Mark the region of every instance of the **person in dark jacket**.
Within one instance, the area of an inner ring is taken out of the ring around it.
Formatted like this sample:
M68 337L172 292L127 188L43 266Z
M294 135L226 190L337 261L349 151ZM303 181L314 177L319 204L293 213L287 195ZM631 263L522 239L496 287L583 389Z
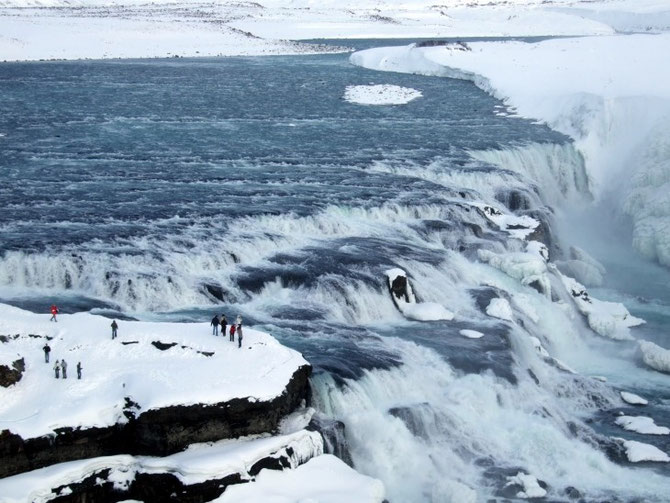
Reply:
M111 325L112 331L112 339L115 339L118 335L118 325L114 319Z
M82 371L82 369L81 362L78 362L76 367L78 379L81 379Z
M225 337L226 333L227 323L227 318L226 320L225 314L222 314L220 319L221 331L221 336L224 337Z
M59 360L56 360L56 361L53 368L55 372L55 377L57 380L60 376L60 365Z
M61 378L66 379L67 377L67 364L65 360L63 359L64 360L61 360L62 375L63 377Z
M213 335L218 336L218 333L220 321L218 317L218 315L215 315L211 321L211 325L213 328ZM226 333L222 334L225 335L225 334Z
M235 324L231 324L230 327L230 331L229 333L230 337L230 341L233 341L234 343L234 338L236 329L236 325Z
M238 344L238 348L241 348L243 336L242 328L242 324L241 323L237 325Z
M47 342L43 347L44 354L46 363L49 363L49 357L51 350L51 349Z

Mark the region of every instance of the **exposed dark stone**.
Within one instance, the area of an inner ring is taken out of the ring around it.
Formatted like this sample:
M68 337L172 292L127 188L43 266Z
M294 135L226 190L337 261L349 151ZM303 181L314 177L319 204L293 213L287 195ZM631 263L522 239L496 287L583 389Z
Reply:
M138 341L122 341L122 344L125 345L137 344L140 342Z
M539 380L535 374L531 369L527 369L528 373L533 380L537 385L540 385L540 381Z
M539 293L543 295L546 293L542 285L538 280L534 280L534 281L528 283L528 287L529 286L534 289Z
M574 487L572 486L568 486L563 491L565 495L569 498L573 500L576 500L582 497L582 495L580 491Z
M23 357L12 362L11 366L4 365L0 365L0 386L4 387L8 387L13 385L20 381L22 377L25 370L25 362Z
M287 448L285 453L276 453L276 455L265 457L253 464L249 471L249 475L256 476L263 469L277 470L280 471L291 466L290 457L293 453L291 448Z
M319 432L324 440L324 449L325 453L334 455L353 468L353 463L345 433L345 424L341 421L314 415L307 427L307 430Z
M407 289L407 280L406 276L399 275L394 278L391 282L390 290L393 295L396 299L400 299L406 301L404 302L409 302L410 300Z
M529 197L521 191L512 189L507 191L501 191L496 194L495 198L506 206L510 211L527 210L531 208L531 203Z
M212 441L275 431L281 418L296 409L308 395L311 367L306 365L297 369L281 395L270 401L253 401L241 398L210 405L198 404L187 406L176 406L146 411L135 417L137 407L130 398L126 398L127 423L114 425L110 427L81 429L62 428L54 434L26 440L5 430L0 433L0 478L66 461L118 454L152 455L163 456L177 452L194 443Z
M228 293L221 285L208 283L203 285L205 290L213 299L224 302L227 300Z
M172 347L177 345L177 343L176 342L170 343L164 343L160 341L152 341L151 344L161 351L164 351L171 348Z

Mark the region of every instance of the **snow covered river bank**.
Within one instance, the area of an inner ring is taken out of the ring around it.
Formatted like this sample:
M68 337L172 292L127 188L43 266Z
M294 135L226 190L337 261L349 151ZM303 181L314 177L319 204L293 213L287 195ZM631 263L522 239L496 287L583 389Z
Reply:
M41 313L56 300L66 313L83 312L153 321L208 321L213 313L242 314L248 327L269 332L313 364L312 403L320 420L345 426L325 438L324 449L350 459L358 471L383 481L389 501L479 501L494 497L520 498L545 492L554 501L579 495L587 502L607 499L663 501L669 472L655 451L669 452L666 435L647 435L618 426L617 417L651 416L659 428L668 425L667 375L642 367L630 339L639 333L634 306L600 303L626 291L585 289L568 279L568 272L601 273L599 266L559 231L567 207L588 205L592 198L583 159L566 136L514 115L506 106L468 82L437 77L376 72L350 65L346 55L214 60L9 64L0 67L7 111L0 119L2 170L12 187L0 187L4 210L1 215L0 300ZM347 86L389 84L419 91L422 96L402 105L367 107L341 99ZM400 313L389 292L394 279L385 274L404 270L414 292ZM623 400L621 391L641 394L650 404L637 407Z

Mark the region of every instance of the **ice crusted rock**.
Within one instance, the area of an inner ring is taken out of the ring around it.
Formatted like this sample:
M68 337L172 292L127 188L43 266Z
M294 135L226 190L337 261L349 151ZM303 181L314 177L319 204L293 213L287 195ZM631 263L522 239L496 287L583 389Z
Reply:
M483 249L478 250L478 257L484 262L502 271L509 276L520 281L524 285L531 286L546 296L551 296L551 284L547 272L548 249L545 245L536 241L532 241L528 243L526 252L514 252L499 254Z
M586 316L589 325L597 334L616 340L633 340L629 328L645 323L642 319L632 316L623 304L598 300L590 296L584 286L575 280L556 271L566 289L571 295L579 311Z
M651 368L666 373L670 373L670 350L665 349L651 342L645 340L641 340L638 342L644 363Z
M664 452L652 445L640 442L629 440L625 440L620 438L616 438L617 441L621 442L626 450L626 454L629 461L634 463L647 461L656 462L670 462L670 457Z
M388 270L384 272L387 277L389 290L396 306L401 313L407 318L419 321L433 321L444 320L449 321L454 318L454 313L445 308L441 305L433 302L427 302L417 303L409 280L405 271L398 268Z
M511 307L509 303L506 299L500 298L493 298L490 302L486 309L486 313L490 316L504 320L509 321L513 321L513 313Z
M532 475L520 472L515 476L507 477L508 482L505 487L517 485L523 489L516 493L516 497L526 499L535 498L541 498L547 495L547 491L540 484L537 478Z
M367 105L398 105L408 103L418 98L422 97L422 93L416 89L397 86L395 85L354 85L346 87L343 98L348 102Z
M505 213L498 209L492 206L480 203L473 203L470 204L475 207L489 220L497 226L500 230L508 232L512 237L523 240L532 234L540 224L539 221L526 215L520 216Z
M620 393L622 399L627 403L633 405L647 405L649 401L633 393L622 391Z
M616 424L629 431L633 431L641 434L658 435L666 435L670 434L670 428L656 425L654 419L646 416L620 416L615 420Z

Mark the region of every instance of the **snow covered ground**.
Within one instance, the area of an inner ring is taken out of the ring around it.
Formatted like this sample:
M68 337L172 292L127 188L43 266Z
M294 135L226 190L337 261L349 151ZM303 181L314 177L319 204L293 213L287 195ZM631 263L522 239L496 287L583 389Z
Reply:
M8 388L0 388L0 430L8 430L26 439L48 434L61 427L102 427L126 421L124 414L125 397L129 397L140 406L138 412L172 405L211 404L242 398L267 401L281 395L295 371L307 363L299 353L281 345L272 336L245 327L242 348L225 337L214 337L209 323L190 324L119 321L118 338L111 340L110 319L85 313L58 316L58 323L49 322L50 314L35 314L5 305L0 305L0 334L9 336L9 341L0 344L0 362L24 358L27 366L20 382ZM54 361L64 359L68 362L68 380L54 378ZM50 336L50 363L45 363L42 349L47 340ZM76 365L80 361L83 367L83 379L77 380ZM152 345L154 341L175 345L164 350Z
M398 105L407 103L422 96L421 92L415 89L408 88L392 85L358 85L356 86L349 86L345 89L344 98L348 102L366 105Z
M367 0L363 2L328 0L316 3L309 0L247 2L227 1L168 1L146 2L142 0L1 0L0 5L0 60L107 58L281 54L292 54L324 50L282 41L321 38L375 38L568 35L612 34L615 29L593 14L595 7L589 2L583 2L591 10L577 9L567 0L544 2L537 0L517 0L510 2L497 2L453 0L437 3L427 0L394 1L390 0Z

